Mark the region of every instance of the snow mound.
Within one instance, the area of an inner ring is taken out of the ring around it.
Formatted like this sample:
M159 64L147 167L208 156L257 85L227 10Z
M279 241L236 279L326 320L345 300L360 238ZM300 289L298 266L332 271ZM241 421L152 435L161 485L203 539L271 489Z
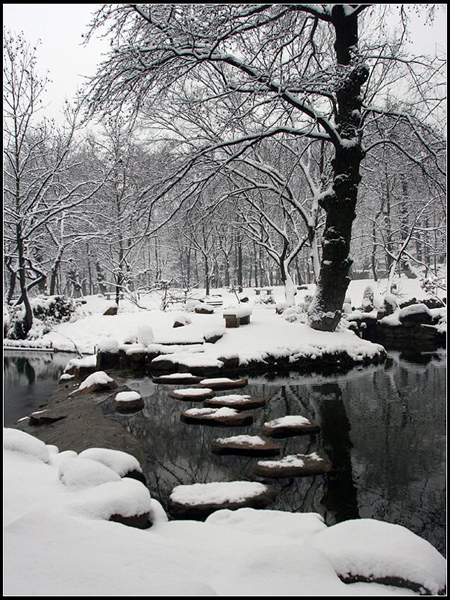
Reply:
M422 593L435 594L442 592L446 584L446 560L431 544L402 526L371 519L358 519L343 522L332 526L314 536L311 541L313 546L328 556L339 576L350 581L364 579L381 582L390 578L400 578L412 583L411 588Z
M138 460L134 456L122 451L103 448L90 448L79 453L79 458L88 458L94 461L97 461L110 468L122 478L127 473L134 470L141 472L143 472Z
M125 478L118 481L110 481L89 489L83 490L78 494L76 500L70 503L70 508L77 513L89 518L96 519L108 519L115 514L119 514L125 517L130 517L147 513L151 511L151 499L149 490L140 482L134 479L129 478Z
M283 536L294 539L297 541L302 541L322 531L328 529L322 516L317 513L292 513L273 510L262 510L251 508L241 508L237 510L224 509L215 512L206 519L206 523L249 532L253 534Z
M4 428L3 443L4 441L4 450L8 450L20 452L34 457L46 463L49 463L50 453L45 443L25 432L10 428Z
M77 457L69 458L61 463L58 472L58 479L67 486L72 486L82 488L92 487L109 482L120 480L120 476L110 468L99 462L88 458L82 458L78 456Z
M153 343L154 339L153 328L149 325L139 325L137 329L138 339L138 343L146 347Z

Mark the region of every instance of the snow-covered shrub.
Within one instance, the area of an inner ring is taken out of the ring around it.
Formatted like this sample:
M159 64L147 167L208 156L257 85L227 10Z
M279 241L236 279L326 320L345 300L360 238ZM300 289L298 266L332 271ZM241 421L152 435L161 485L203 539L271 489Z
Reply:
M64 296L38 296L30 301L33 315L33 326L26 337L24 324L25 316L25 310L23 306L13 307L9 308L9 318L8 327L4 337L11 339L23 339L27 337L31 339L41 336L48 332L58 324L62 322L70 321L78 308L80 304L71 298Z
M305 310L300 306L292 306L283 311L282 315L285 320L289 322L295 322L297 321L302 323L306 322L307 315Z

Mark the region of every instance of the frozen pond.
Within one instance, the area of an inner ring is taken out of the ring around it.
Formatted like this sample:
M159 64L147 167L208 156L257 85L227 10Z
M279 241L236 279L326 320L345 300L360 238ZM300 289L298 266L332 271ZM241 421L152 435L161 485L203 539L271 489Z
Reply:
M130 416L113 413L104 405L108 416L121 422L129 431L142 440L149 462L146 475L152 495L165 505L175 485L219 481L244 480L262 481L251 472L258 458L212 454L211 445L216 438L242 434L259 435L264 422L286 415L303 415L320 426L320 434L276 440L281 444L281 456L324 449L332 462L333 470L325 475L265 480L280 490L278 497L268 508L297 512L320 512L329 525L351 518L373 518L403 525L429 541L445 555L446 475L446 352L440 352L406 360L398 353L390 351L385 365L353 370L345 375L292 375L287 378L270 380L264 377L250 377L248 387L216 394L242 393L265 397L265 406L251 410L255 420L251 426L228 428L186 424L180 421L180 413L191 407L202 407L202 403L169 398L168 391L186 386L155 385L149 377L129 379L129 387L140 391L145 401L145 409ZM4 425L10 426L43 404L52 391L71 355L7 351L4 355Z

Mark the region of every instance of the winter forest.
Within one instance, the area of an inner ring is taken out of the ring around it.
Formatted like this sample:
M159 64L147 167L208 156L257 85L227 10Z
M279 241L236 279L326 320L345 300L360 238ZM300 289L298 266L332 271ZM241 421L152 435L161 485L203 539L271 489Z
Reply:
M139 304L140 295L155 290L187 295L193 289L235 288L284 285L287 304L293 304L296 286L317 282L317 291L308 316L312 328L335 331L350 278L389 279L399 273L423 278L431 288L442 285L446 240L445 59L440 56L415 56L406 52L409 13L419 10L422 20L444 19L446 10L436 5L229 5L115 4L100 6L84 36L88 45L90 36L102 34L110 41L110 52L90 82L65 107L65 124L56 124L42 115L42 97L48 82L36 48L20 34L4 32L4 275L5 303L25 310L23 321L11 336L24 337L33 325L30 301L37 294L79 296L109 293L118 305L124 296ZM388 26L394 11L395 31Z
M3 38L4 442L4 595L81 596L359 596L446 595L446 331L446 147L446 49L442 44L446 4L9 4ZM62 70L54 81L40 49L51 65L55 55L68 74L75 61L80 85L59 104L59 118L47 110L61 88L71 87ZM43 34L42 44L30 37L30 21ZM73 57L81 46L90 52L87 61ZM98 61L93 59L100 39L103 50ZM26 32L8 26L22 23Z

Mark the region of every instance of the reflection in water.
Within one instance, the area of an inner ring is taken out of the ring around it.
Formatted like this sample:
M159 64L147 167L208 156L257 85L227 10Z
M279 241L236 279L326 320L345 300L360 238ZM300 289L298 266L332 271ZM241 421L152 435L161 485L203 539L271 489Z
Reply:
M4 427L12 427L18 419L28 415L39 407L46 403L62 373L67 363L74 355L63 353L33 352L4 351Z
M265 407L252 410L254 421L251 426L228 428L187 425L180 421L180 413L188 408L202 406L202 402L189 402L168 398L168 392L178 386L154 385L148 377L128 381L129 388L140 390L146 401L145 409L131 416L114 414L105 406L111 418L119 420L132 433L144 441L149 463L147 476L152 494L165 505L175 485L201 482L239 480L262 480L253 475L252 468L258 459L254 457L224 456L211 453L211 443L216 438L240 434L259 435L263 422L289 414L301 414L321 426L320 434L278 440L282 447L281 455L310 452L323 448L333 462L333 470L329 474L308 477L264 480L280 489L279 495L269 508L297 512L319 512L329 525L351 518L373 518L403 525L429 541L445 555L445 353L437 354L425 361L404 361L397 352L391 354L385 365L356 369L345 375L295 375L282 379L250 378L244 393L265 397Z

